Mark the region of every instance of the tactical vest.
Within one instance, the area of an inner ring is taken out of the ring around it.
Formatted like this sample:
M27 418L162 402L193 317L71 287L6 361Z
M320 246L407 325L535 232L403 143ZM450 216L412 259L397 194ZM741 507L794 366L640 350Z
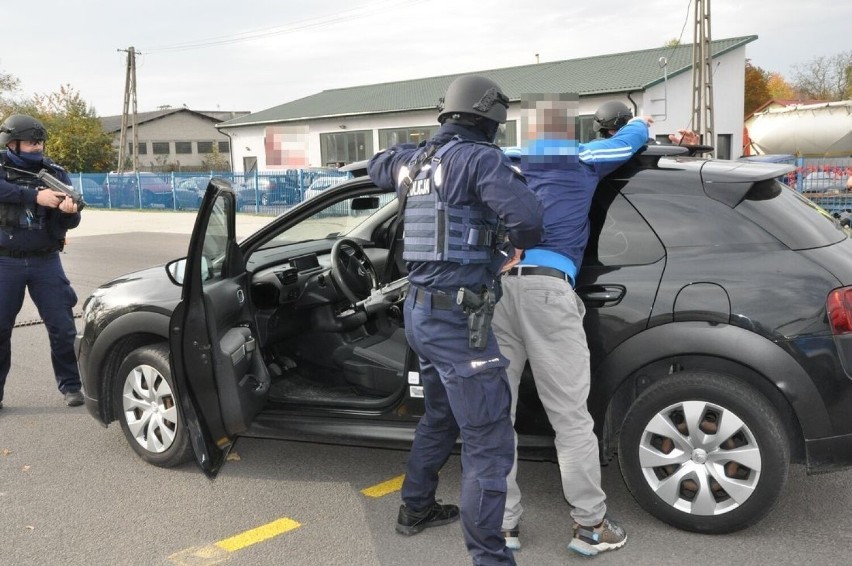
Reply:
M476 143L456 137L440 147L431 160L417 171L408 191L404 214L404 232L403 259L407 261L445 261L463 264L476 263L488 263L492 262L499 219L496 213L483 205L462 205L446 203L442 195L441 186L444 182L443 171L439 166L444 156L461 142ZM410 167L414 165L416 159L411 162Z
M20 203L0 203L0 227L7 227L27 229L43 229L46 224L47 209L37 204L30 207ZM23 187L35 189L44 185L35 175L30 175L2 166L0 173L8 182ZM46 159L42 166L55 175L57 170ZM0 164L5 164L5 157L0 153Z

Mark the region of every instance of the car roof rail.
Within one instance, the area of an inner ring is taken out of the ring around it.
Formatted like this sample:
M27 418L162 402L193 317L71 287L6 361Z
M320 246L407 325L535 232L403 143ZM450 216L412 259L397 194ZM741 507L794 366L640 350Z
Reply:
M338 168L339 171L343 172L347 172L351 173L353 177L362 177L367 175L367 166L370 160L362 160L345 165Z

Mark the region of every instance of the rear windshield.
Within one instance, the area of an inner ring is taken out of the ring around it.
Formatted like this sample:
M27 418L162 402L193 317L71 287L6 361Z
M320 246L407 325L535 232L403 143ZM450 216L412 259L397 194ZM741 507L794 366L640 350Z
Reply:
M847 235L838 222L828 212L802 196L789 187L775 180L767 180L756 183L749 191L744 200L734 209L757 224L793 250L801 250L821 247L833 244L845 239Z

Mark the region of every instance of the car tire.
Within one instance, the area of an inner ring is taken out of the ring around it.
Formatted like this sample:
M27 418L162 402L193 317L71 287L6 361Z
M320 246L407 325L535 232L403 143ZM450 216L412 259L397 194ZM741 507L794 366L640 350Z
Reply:
M168 345L163 342L142 347L131 352L121 364L114 389L114 407L126 439L135 452L145 461L160 467L173 467L188 461L193 455L188 433L181 414L170 369Z
M662 521L683 530L712 534L730 533L757 523L774 507L786 482L790 458L790 448L783 424L775 408L755 389L733 378L713 373L685 372L660 379L642 392L632 405L621 426L618 454L622 475L628 488L641 507Z

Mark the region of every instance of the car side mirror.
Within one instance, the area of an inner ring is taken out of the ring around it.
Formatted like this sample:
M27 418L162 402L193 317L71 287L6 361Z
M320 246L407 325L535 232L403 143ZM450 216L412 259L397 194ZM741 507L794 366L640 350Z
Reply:
M169 278L175 285L182 286L186 269L186 258L181 258L168 263L165 267ZM205 281L211 278L210 266L206 257L202 256L201 260L202 276L202 281Z

